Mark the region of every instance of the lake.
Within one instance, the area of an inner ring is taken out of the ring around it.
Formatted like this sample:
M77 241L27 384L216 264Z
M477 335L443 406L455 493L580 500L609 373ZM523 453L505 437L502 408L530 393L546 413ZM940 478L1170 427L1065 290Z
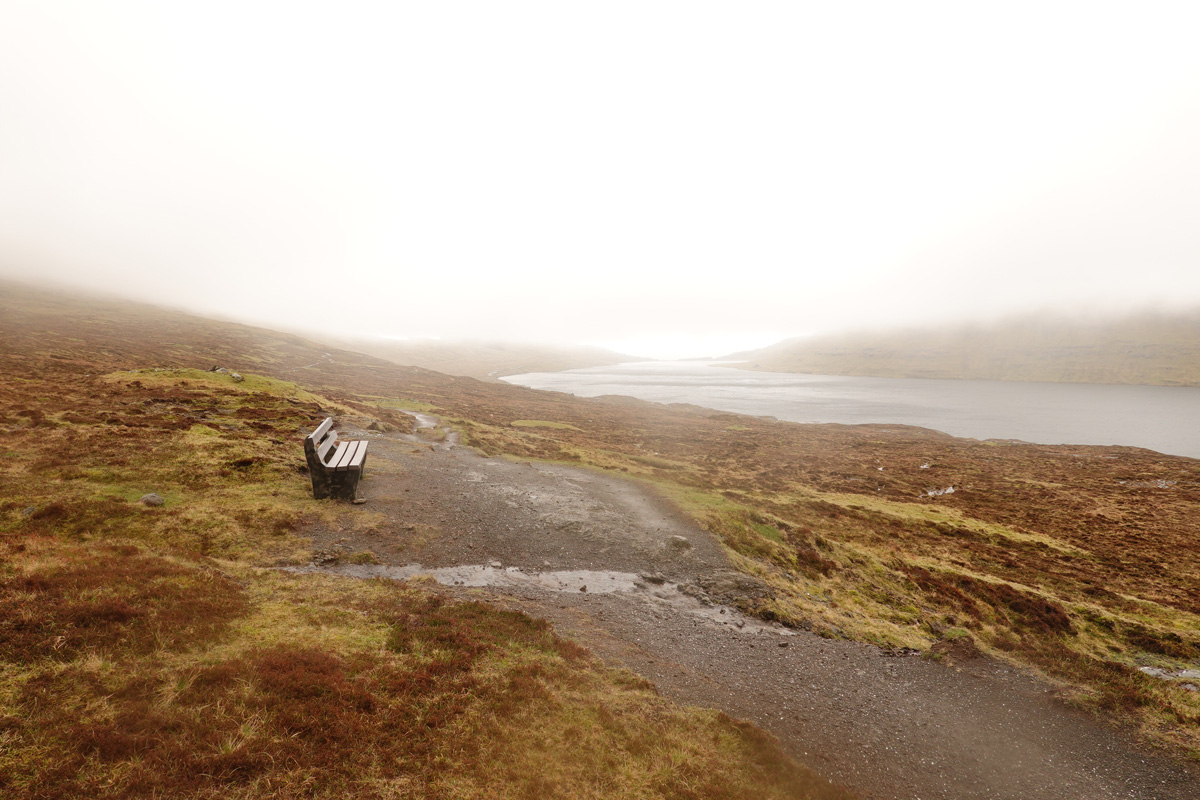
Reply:
M507 382L532 388L559 391L581 396L624 395L661 403L688 403L720 410L801 422L832 423L898 423L936 429L959 437L1013 439L1046 444L1124 445L1142 447L1165 453L1200 458L1200 388L1052 383L877 378L761 372L716 366L711 362L644 362L549 373L530 373L502 378Z

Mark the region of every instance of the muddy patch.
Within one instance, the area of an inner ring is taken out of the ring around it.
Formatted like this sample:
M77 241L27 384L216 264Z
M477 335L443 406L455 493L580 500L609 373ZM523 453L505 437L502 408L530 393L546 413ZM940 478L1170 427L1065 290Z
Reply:
M490 459L453 443L449 434L444 442L432 444L415 435L389 436L372 442L373 462L393 469L368 470L358 491L374 521L356 526L352 516L327 529L310 528L314 550L339 549L349 554L370 551L374 562L391 565L420 564L427 570L502 561L505 567L519 567L526 572L611 571L634 573L659 569L675 582L729 567L725 555L717 541L644 487L616 477L565 466ZM443 530L441 537L415 536L417 530ZM413 413L424 426L433 418Z
M747 633L768 633L784 637L797 635L796 631L741 614L734 606L723 603L739 591L764 592L766 587L751 579L731 573L679 583L665 580L661 574L639 574L617 571L585 570L535 571L493 563L431 568L419 564L389 565L336 564L281 567L283 571L299 574L322 573L362 579L381 578L402 581L426 576L447 587L487 589L512 593L543 596L554 593L606 595L625 594L662 614L684 614L693 619L701 619L718 626L734 628Z
M415 423L414 427L417 435L409 438L419 441L425 440L427 436L439 442L444 449L449 449L458 445L460 438L458 433L447 428L439 427L440 421L437 417L425 413L409 411L402 411L406 414L414 418Z

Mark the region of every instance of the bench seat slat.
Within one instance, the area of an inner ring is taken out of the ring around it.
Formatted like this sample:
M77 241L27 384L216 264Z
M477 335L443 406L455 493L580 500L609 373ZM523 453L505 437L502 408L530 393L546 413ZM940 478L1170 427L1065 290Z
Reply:
M343 461L347 459L348 454L357 447L356 442L350 441L342 442L336 453L332 455L327 463L329 471L337 471L340 467Z
M330 459L328 463L328 468L333 471L337 471L343 468L343 462L348 461L348 457L357 449L357 442L351 441L347 441L342 443L338 450Z
M368 446L368 440L362 440L358 442L359 447L357 451L346 465L349 468L361 467L365 460Z
M345 442L329 465L332 470L339 471L347 470L354 466L359 466L365 456L367 442L361 440Z

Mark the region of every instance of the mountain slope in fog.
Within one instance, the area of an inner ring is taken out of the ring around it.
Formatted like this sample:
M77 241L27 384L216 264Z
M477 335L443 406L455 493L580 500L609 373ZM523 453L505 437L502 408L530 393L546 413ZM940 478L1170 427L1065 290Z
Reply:
M501 377L532 372L549 372L640 361L644 359L596 347L543 345L492 341L467 341L354 339L345 341L329 340L331 344L374 356L400 365L415 366L451 375L472 377L484 380L496 380Z
M790 339L768 347L729 356L747 361L743 368L767 371L887 377L1200 386L1200 310L1189 313L1168 315L1146 314L1099 321L1079 321L1023 317L992 324L836 335L807 339Z

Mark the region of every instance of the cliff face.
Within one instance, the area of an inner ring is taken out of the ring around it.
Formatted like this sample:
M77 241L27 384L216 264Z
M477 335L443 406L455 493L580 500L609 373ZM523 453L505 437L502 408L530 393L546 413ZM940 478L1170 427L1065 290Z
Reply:
M747 362L743 368L767 371L892 377L1200 386L1200 311L1186 314L1133 316L1117 320L1076 322L1024 317L990 325L919 329L883 333L853 334L788 340L764 349L736 355Z

